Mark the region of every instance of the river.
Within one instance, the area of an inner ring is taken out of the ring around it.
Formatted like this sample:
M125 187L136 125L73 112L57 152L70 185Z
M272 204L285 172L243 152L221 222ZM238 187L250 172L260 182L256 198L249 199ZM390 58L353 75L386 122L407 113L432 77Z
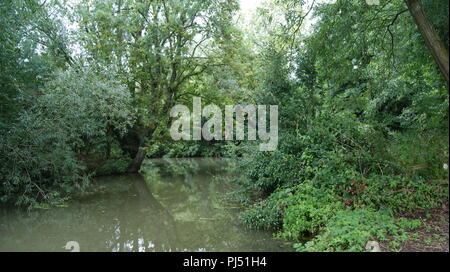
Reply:
M223 159L197 158L193 159L152 159L146 161L141 174L100 177L94 181L100 189L98 193L81 199L71 201L66 205L49 209L41 209L30 212L9 208L0 210L0 251L66 251L64 247L68 241L74 241L78 243L81 251L133 252L204 251L225 251L229 252L240 251L254 252L265 251L292 251L291 247L282 241L274 238L271 232L249 230L242 225L237 218L238 208L226 200L226 195L234 189L233 185L217 177L232 175L224 167L225 163Z

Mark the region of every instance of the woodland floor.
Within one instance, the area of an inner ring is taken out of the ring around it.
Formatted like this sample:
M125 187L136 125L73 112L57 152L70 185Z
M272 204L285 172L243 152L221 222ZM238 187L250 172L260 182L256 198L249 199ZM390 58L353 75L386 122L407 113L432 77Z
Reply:
M403 216L412 219L421 219L423 223L421 228L413 231L409 231L409 235L410 239L399 246L397 250L401 252L449 252L449 203L447 200L441 207L430 210L417 212L413 214L407 214ZM391 251L386 245L382 244L382 251Z

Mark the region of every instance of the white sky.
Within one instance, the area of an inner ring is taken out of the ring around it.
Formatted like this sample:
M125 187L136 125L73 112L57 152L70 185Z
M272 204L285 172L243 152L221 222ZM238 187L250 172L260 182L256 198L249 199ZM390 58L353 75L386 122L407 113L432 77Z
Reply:
M262 2L262 0L240 0L240 6L242 15L251 15Z
M263 4L265 0L239 0L241 12L241 18L245 25L251 22L251 18L255 15L256 8ZM316 21L311 19L312 14L308 14L310 15L306 18L305 25L305 29L308 33L308 30L309 32L311 25ZM315 0L315 4L322 3L334 3L337 1L335 0ZM309 8L313 2L311 1L313 0L306 0L305 3L305 10Z

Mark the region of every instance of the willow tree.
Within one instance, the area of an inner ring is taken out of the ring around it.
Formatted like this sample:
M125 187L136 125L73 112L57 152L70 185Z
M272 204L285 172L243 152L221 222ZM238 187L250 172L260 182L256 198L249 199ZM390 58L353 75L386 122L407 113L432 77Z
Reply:
M152 1L136 0L102 0L100 1L83 1L77 8L78 23L85 60L101 69L116 69L122 77L134 99L134 104L138 112L138 121L130 132L121 141L122 149L133 159L128 172L135 172L139 170L145 155L145 144L165 127L169 117L169 111L183 91L183 85L196 76L204 72L210 67L220 65L219 61L213 57L227 40L227 30L231 25L233 13L239 8L236 0L198 0L194 1L178 0L156 0Z

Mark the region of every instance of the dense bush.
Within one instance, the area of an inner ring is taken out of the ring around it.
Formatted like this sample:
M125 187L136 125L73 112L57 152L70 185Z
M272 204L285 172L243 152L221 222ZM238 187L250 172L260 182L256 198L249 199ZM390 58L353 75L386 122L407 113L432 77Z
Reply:
M54 203L64 199L60 196L65 196L70 193L83 190L87 184L87 177L84 173L85 168L78 160L75 152L67 143L68 134L63 127L59 127L50 119L43 117L36 113L26 111L21 114L18 125L4 134L0 141L0 158L2 162L0 167L1 185L0 189L1 197L1 202L10 202L20 206L31 206L38 202Z
M251 153L238 162L238 169L246 169L237 181L247 189L248 194L253 195L256 204L250 206L240 217L251 228L276 230L280 236L292 240L303 241L309 237L319 236L306 245L299 244L297 250L355 251L364 250L363 245L370 239L382 239L387 235L399 235L404 227L393 225L396 216L420 209L429 209L439 205L448 198L448 171L442 168L446 156L445 139L437 138L425 145L420 135L398 134L384 136L366 127L352 118L342 117L325 122L318 118L306 135L283 137L278 150L270 153ZM411 152L411 157L404 153L423 143L422 155ZM345 122L349 128L338 129ZM345 229L341 226L346 224L350 224ZM408 137L410 141L405 141L403 137ZM405 239L402 235L397 239ZM354 209L351 213L348 209Z
M367 210L344 210L337 211L335 216L330 218L324 231L313 239L303 244L295 244L294 247L299 251L364 251L367 241L372 240L385 241L387 235L393 235L400 236L401 230L394 222L392 217L380 213Z
M283 229L281 235L289 239L302 239L318 233L338 211L342 209L344 205L333 193L332 191L317 189L309 183L304 183L299 185L294 194L288 198L284 204L286 206L283 219Z
M123 134L132 123L133 119L130 96L124 91L124 87L116 82L112 76L99 75L89 70L70 70L65 72L57 73L52 80L48 82L34 101L28 101L32 105L20 113L15 125L3 131L0 140L0 172L1 182L0 193L2 202L10 202L22 206L30 206L39 202L52 203L63 200L69 195L83 192L88 184L88 175L86 171L85 154L91 154L93 149L99 149L104 146L113 133Z
M282 228L283 214L283 207L282 202L287 196L291 194L289 190L278 190L278 191L270 195L270 197L252 205L252 207L241 213L240 218L245 224L251 228L256 229L262 229L267 230L278 231Z

